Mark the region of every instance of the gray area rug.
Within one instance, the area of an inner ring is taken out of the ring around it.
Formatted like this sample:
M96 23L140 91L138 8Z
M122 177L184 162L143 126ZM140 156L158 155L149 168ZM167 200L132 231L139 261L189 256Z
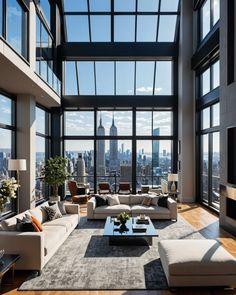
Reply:
M154 221L154 226L158 231L159 237L153 239L153 246L109 246L108 239L102 236L105 222L97 220L93 221L88 221L85 217L81 219L80 225L76 228L43 269L41 276L36 277L32 277L22 284L19 290L95 290L108 290L155 289L167 289L167 284L164 272L161 265L158 250L158 241L165 239L203 239L204 237L188 223L184 219L179 216L178 222L166 221Z

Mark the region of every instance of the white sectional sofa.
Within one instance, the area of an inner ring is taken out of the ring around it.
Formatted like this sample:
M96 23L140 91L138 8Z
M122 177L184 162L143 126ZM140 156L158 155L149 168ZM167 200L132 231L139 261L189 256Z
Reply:
M88 201L87 206L87 219L106 219L107 216L116 216L121 212L126 212L134 216L139 216L140 214L144 214L148 216L152 219L164 219L177 220L177 203L173 199L169 198L167 199L168 208L158 206L148 206L142 205L143 198L148 195L144 194L139 194L135 195L129 194L131 195L118 195L120 203L119 205L110 206L108 205L96 207L96 200L94 196Z
M21 258L16 265L16 269L36 270L40 273L44 266L76 227L78 225L80 216L79 213L79 205L73 204L65 204L66 214L61 218L50 221L47 221L47 216L46 211L41 207L48 206L47 201L41 205L31 210L26 211L20 214L1 222L0 227L0 249L4 249L6 254L20 254ZM26 212L34 216L43 224L43 232L22 232L16 231L17 218L22 219Z

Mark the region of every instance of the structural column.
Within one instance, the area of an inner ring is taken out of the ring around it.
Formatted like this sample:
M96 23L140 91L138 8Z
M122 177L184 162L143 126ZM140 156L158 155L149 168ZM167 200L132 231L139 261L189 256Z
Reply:
M180 27L179 56L179 125L178 123L179 128L178 132L179 136L179 142L178 155L179 163L178 167L179 179L178 187L180 192L180 200L183 202L195 202L195 105L193 81L194 80L193 73L191 69L191 58L193 54L193 1L185 0L181 0Z
M26 171L20 171L20 182L21 186L20 189L19 202L20 206L19 211L21 212L35 207L35 172L36 150L36 143L35 145L36 133L35 111L36 105L35 98L29 95L19 95L17 98L17 137L16 141L17 151L17 159L26 159L27 169Z

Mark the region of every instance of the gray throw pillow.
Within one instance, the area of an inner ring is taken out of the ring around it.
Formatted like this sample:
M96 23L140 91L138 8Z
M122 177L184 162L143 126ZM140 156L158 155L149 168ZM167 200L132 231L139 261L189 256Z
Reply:
M59 201L58 203L58 207L62 215L67 215L66 208L65 210L65 205L63 201Z
M53 220L57 219L62 217L62 215L59 209L57 204L54 204L54 205L47 207L49 206L46 206L44 207L47 213L48 217L48 218L50 221Z
M120 205L120 201L119 200L118 195L113 195L115 196L109 196L107 197L109 206Z

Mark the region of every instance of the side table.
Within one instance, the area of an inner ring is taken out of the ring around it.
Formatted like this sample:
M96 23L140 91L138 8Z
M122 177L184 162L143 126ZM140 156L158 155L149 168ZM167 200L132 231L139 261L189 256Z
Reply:
M8 270L12 270L12 282L14 282L14 278L15 266L16 262L20 259L20 255L14 254L4 254L1 260L0 261L0 286L1 288L2 279L4 275Z

